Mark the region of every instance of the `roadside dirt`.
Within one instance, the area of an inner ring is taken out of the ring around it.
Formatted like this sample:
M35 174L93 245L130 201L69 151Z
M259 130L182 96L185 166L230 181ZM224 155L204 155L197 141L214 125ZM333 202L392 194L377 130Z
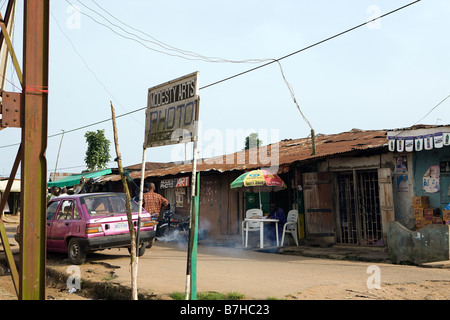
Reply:
M357 287L357 284L351 285L352 289L348 289L348 285L344 286L320 286L307 289L295 296L287 297L287 300L446 300L450 299L450 282L445 282L425 281L421 283L399 284L384 285L379 289L368 290L366 286Z
M115 272L119 267L114 265L113 261L109 263L92 261L84 263L82 267L83 279L81 285L81 290L71 293L68 289L66 281L69 274L67 268L69 264L67 257L63 254L48 253L46 287L46 300L96 300L100 299L111 300L130 299L130 289L115 282ZM450 281L421 281L423 282L400 284L383 284L380 289L368 290L364 283L358 283L342 285L313 286L302 291L285 297L286 300L450 300ZM15 289L7 266L0 263L0 300L17 300ZM167 295L163 295L157 292L139 292L139 300L172 300ZM239 288L235 288L235 292L240 292Z
M425 281L420 283L396 284L385 284L379 289L368 290L364 284L352 284L350 290L348 285L317 286L306 289L296 294L285 297L286 300L450 300L450 281ZM68 291L66 283L67 277L67 264L64 259L49 259L47 276L46 293L46 300L96 300L100 299L113 300L127 299L131 296L128 289L114 282L114 265L90 262L83 265L83 271L84 277L81 289L72 294ZM0 277L0 300L17 300L11 276L7 273ZM156 292L140 292L140 300L170 300L170 297L160 295ZM236 292L240 292L237 287Z

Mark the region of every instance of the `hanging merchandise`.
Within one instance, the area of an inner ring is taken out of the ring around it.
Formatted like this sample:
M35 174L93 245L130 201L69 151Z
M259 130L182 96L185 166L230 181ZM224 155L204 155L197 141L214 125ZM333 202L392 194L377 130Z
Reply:
M394 136L388 136L388 141L389 151L395 151L395 145L396 141Z
M442 148L443 146L443 133L441 132L437 133L434 133L434 147L437 148Z
M425 150L429 150L433 149L433 134L426 134L428 135L424 135L424 148Z
M433 133L428 133L423 135L411 136L407 136L391 135L387 136L388 142L388 147L389 151L394 152L394 151L401 152L409 152L427 150L431 150L434 148L442 148L445 146L450 146L450 132L435 132Z
M423 136L416 136L415 139L415 150L418 151L422 151L423 147Z
M443 143L445 146L449 146L450 144L450 132L445 132L447 133L443 133Z
M404 138L402 137L398 137L397 140L397 151L399 152L403 152L404 150Z
M405 151L410 152L412 152L414 149L414 138L412 137L406 137L405 140Z

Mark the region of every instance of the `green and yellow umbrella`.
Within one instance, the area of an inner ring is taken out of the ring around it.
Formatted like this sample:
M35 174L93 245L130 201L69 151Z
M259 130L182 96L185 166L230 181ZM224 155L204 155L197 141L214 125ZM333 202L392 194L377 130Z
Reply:
M278 191L283 190L287 187L283 180L276 174L264 169L257 169L245 173L241 175L233 181L230 185L231 189L241 190L249 192L263 192ZM261 196L260 198L260 208L261 206Z

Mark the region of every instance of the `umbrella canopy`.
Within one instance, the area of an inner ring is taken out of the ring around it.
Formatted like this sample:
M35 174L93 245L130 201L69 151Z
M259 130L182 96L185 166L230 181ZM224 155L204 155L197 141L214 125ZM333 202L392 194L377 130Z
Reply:
M247 172L241 175L233 181L230 185L231 189L239 190L243 190L249 192L259 192L260 195L262 191L263 192L278 191L283 190L287 187L283 180L276 174L264 169L260 169ZM262 209L261 199L261 195L259 196L260 204L260 208Z
M241 175L237 178L231 183L230 188L244 190L252 192L262 192L277 191L285 189L286 185L282 179L276 174L264 169L260 169L247 172Z

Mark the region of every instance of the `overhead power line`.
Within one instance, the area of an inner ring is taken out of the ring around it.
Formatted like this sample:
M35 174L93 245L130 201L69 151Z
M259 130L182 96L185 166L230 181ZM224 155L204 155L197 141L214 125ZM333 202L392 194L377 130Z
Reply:
M270 61L258 66L254 67L233 75L211 83L199 88L199 91L227 81L268 66L274 63L280 63L278 62L293 56L343 35L362 27L368 24L402 10L415 4L422 0L417 0L412 2L377 17L373 19L357 25L353 27L322 40L281 57L277 59L265 59ZM72 132L103 123L112 120L110 118L69 130L65 130L65 134ZM146 109L146 107L142 107L115 117L118 118L132 114ZM118 35L118 33L110 27L100 22L98 22L93 18L82 12L81 13L89 17L98 23L106 27ZM125 36L119 34L120 36L140 43L146 47L152 50L152 49L138 40ZM0 148L4 148L19 145L19 143L1 146ZM48 136L48 138L55 137L60 135L63 133L58 133ZM69 1L65 1L72 5ZM161 53L168 54L163 52Z
M121 24L150 38L151 40L143 38L142 36L124 29L123 27L112 22L102 14L88 6L79 0L77 0L81 5L99 16L106 21L109 25L99 21L95 18L85 12L80 10L79 13L87 17L96 23L108 29L117 35L121 37L138 43L149 50L163 54L188 60L194 60L218 63L259 63L267 61L272 59L257 59L235 60L231 60L218 57L209 57L190 51L180 49L165 43L144 32L125 23L120 20L107 11L97 3L92 0L96 5L110 16ZM156 45L162 49L155 49L148 46L143 42L151 43ZM170 53L160 50L163 49L168 51L175 52L177 54ZM66 0L67 3L74 7L70 1ZM115 30L114 27L120 29L120 31ZM119 33L123 31L126 35Z

